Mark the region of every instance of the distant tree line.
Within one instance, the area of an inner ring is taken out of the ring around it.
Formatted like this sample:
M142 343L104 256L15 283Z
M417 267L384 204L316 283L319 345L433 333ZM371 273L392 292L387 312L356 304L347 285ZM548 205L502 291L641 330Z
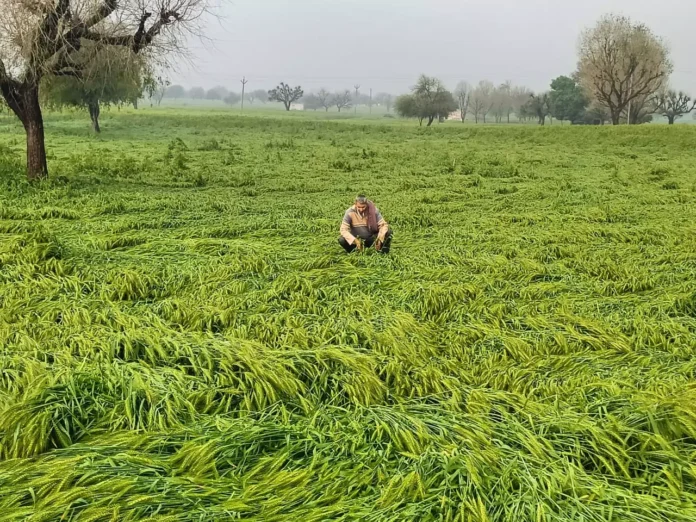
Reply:
M534 121L541 125L554 120L576 124L639 124L651 121L654 114L664 116L670 125L696 108L696 102L689 94L669 88L669 77L673 69L668 49L663 40L643 24L635 23L627 17L609 14L603 17L596 26L582 32L578 49L578 69L570 75L558 77L551 82L549 90L536 93L525 87L515 86L509 81L497 86L486 79L473 86L461 81L450 94L440 80L422 75L409 93L396 98L396 112L403 117L419 119L420 124L454 118L463 121L471 118L475 123L493 121L497 123L510 122L512 117L521 122Z
M175 100L185 99L221 101L233 105L238 104L241 100L241 94L230 90L223 86L217 86L207 90L202 87L194 87L188 90L180 85L171 85L166 88L163 98ZM253 104L257 102L264 103L268 102L268 91L261 89L257 89L245 93L245 103Z
M383 108L387 113L391 113L395 97L389 93L381 92L376 94L372 97L364 93L356 92L350 89L342 89L332 92L322 87L318 91L306 94L301 100L304 110L310 110L314 111L321 110L328 112L331 110L341 111L361 106L372 108L377 107Z
M260 89L245 91L243 101L247 104L278 102L288 111L294 106L305 110L342 112L360 106L381 108L388 114L393 110L402 117L416 119L427 126L450 119L487 123L535 122L542 126L555 120L575 124L637 124L651 121L655 114L664 116L670 124L694 110L696 103L688 93L671 89L668 82L673 68L667 45L646 26L619 15L606 15L593 27L582 32L578 47L578 69L571 74L554 78L548 91L536 92L508 81L497 85L486 79L472 85L462 80L451 92L438 78L421 75L409 93L397 97L383 91L373 96L359 91L359 86L333 91L324 88L306 94L301 86L292 86L283 82L271 90ZM124 49L95 48L89 41L75 57L76 64L84 56L80 78L68 75L45 78L42 87L42 103L54 107L70 106L87 109L94 129L99 132L100 106L131 104L137 108L139 99L147 98L151 106L166 98L219 101L234 107L242 102L242 95L219 85L207 90L202 87L184 88L156 75L148 61Z

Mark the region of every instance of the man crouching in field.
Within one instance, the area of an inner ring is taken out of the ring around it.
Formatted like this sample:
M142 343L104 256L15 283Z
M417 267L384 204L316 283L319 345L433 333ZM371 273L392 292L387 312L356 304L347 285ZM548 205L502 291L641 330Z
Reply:
M392 233L388 225L375 205L363 195L358 195L354 205L345 212L340 229L341 236L338 241L347 253L356 250L361 251L374 245L377 251L385 254L389 252L392 237Z

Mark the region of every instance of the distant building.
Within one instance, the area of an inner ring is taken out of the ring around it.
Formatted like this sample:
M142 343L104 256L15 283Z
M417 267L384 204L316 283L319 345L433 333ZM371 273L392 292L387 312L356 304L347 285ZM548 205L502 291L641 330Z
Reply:
M446 119L448 120L455 121L462 121L461 114L460 110L456 110L448 115Z
M302 111L304 110L304 104L302 103L292 103L289 110Z

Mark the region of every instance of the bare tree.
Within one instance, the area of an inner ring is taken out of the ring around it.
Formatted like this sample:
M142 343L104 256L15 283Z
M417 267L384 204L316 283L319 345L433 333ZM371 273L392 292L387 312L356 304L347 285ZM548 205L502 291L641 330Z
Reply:
M681 118L682 116L691 112L696 108L696 100L692 101L690 96L681 91L677 92L673 90L669 90L656 96L654 100L654 112L662 115L668 118L669 125L673 125L676 119Z
M539 125L545 125L546 119L551 114L551 99L550 95L547 91L546 93L536 94L531 94L528 103L526 109L530 114L533 114L537 117Z
M457 85L453 93L459 109L462 123L464 123L466 118L469 106L471 93L472 90L470 85L466 82L460 81Z
M497 123L501 123L504 117L508 116L508 124L509 122L509 116L512 110L511 92L512 88L511 82L508 81L502 84L493 90L491 94L491 100L492 112Z
M511 96L511 110L516 116L519 121L526 120L526 114L523 109L527 103L532 93L528 88L521 86L512 87Z
M315 111L322 107L319 99L316 94L311 93L304 96L301 100L303 106L303 110L307 111L311 110Z
M350 90L346 89L347 90L337 92L333 95L331 99L333 104L337 107L339 114L343 108L349 109L352 105L352 94Z
M489 81L484 80L479 82L478 86L472 91L470 99L470 108L477 124L481 118L485 124L486 122L486 115L490 112L492 105L492 101L491 97L495 86Z
M128 47L137 55L147 49L150 53L182 50L182 31L194 28L194 24L208 8L209 0L0 0L0 93L25 128L27 143L27 175L29 179L41 179L48 175L43 121L39 93L42 78L55 75L80 77L81 69L74 59L86 40L99 45Z
M502 116L506 117L507 123L510 123L510 117L513 112L513 98L514 88L512 81L508 80L500 85L497 90L500 101L500 109L502 114L501 120L502 122Z
M594 28L584 31L580 39L578 75L583 86L600 103L610 111L613 125L619 124L622 113L633 100L642 96L649 96L657 92L667 81L672 69L669 52L664 42L643 24L634 24L629 18L615 15L606 15Z
M633 99L629 105L621 112L621 121L631 124L642 124L652 121L652 116L655 111L655 95L642 95ZM609 120L611 121L611 114L610 112Z
M170 84L169 80L160 76L152 77L152 82L147 88L148 97L150 101L150 106L153 107L153 101L154 99L159 107L163 99Z
M327 113L332 105L333 105L332 94L324 88L321 88L316 94L318 101L320 106L324 108Z
M292 104L301 98L304 93L300 86L292 87L282 82L274 89L268 91L268 99L271 101L276 101L281 102L284 104L286 111L290 110Z

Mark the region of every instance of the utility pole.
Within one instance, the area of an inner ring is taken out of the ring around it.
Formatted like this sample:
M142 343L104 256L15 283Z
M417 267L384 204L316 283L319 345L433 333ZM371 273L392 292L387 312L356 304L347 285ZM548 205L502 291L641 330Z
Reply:
M243 79L240 81L242 85L241 107L242 112L244 108L245 86L248 82L244 76Z
M370 116L372 113L372 88L370 88L370 95L369 110Z
M358 97L359 93L360 86L359 84L355 84L354 86L355 90L355 98L354 109L354 113L357 114Z

